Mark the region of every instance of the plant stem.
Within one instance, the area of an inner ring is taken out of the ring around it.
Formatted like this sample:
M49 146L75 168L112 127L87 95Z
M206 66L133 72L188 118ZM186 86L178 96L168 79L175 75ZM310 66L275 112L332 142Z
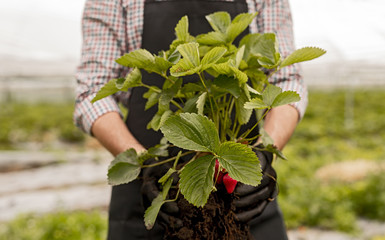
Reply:
M187 151L187 152L180 154L176 155L178 156L172 157L163 161L147 165L142 165L142 168L145 168L158 166L163 164L166 163L170 162L178 158L178 159L183 156L185 156L194 152L195 151Z
M152 86L147 85L145 84L140 85L142 86L152 90L157 93L161 93L161 90Z
M176 169L177 165L182 153L182 151L179 151L174 162L173 168Z
M173 199L166 200L163 202L172 202L177 201L178 198L180 193L180 189L179 187L175 198Z
M216 122L216 126L218 130L219 125L217 117L217 116L214 111L213 100L211 95L205 83L205 81L204 76L200 73L198 73L198 75L204 87L205 88L208 95L209 100L210 104L211 112L213 121L215 119L217 120Z
M251 138L243 138L241 139L240 137L240 140L244 140L250 142L251 142L261 136L261 134L259 134Z
M231 97L231 99L230 103L225 106L224 115L223 128L221 132L222 133L221 138L222 136L222 141L224 141L226 136L226 128L229 117L231 117L231 112L235 103L235 101L234 97L229 96ZM226 95L224 98L226 102Z
M183 107L179 105L180 104L175 101L176 100L171 100L171 103L178 108L178 109L183 110Z
M265 117L270 110L271 108L269 107L265 112L262 117L258 120L256 124L254 124L254 126L244 133L238 138L238 140L241 139L246 139L249 134L254 130Z
M147 84L142 84L142 86L152 90L157 93L161 93L163 92L159 89L152 86L146 85ZM172 98L171 102L172 104L178 108L178 109L183 110L183 107L180 106L179 103L178 103L174 100Z
M167 80L174 84L176 83L165 74L160 75L165 78Z

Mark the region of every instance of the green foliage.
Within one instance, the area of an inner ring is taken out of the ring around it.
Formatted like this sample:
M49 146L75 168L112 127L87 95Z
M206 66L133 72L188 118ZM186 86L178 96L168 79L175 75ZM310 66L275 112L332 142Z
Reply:
M139 176L141 168L136 151L133 148L119 154L110 164L108 171L108 183L112 185L117 185L126 183L130 182L134 180Z
M154 54L144 49L135 50L117 59L116 63L135 69L124 79L111 80L97 94L93 101L132 87L143 87L149 90L143 95L147 101L145 106L146 110L158 104L158 110L146 127L155 131L161 130L165 138L176 147L196 154L180 173L180 191L189 202L197 206L204 206L213 187L213 157L198 157L200 152L210 152L226 169L231 177L241 182L255 186L261 182L261 172L258 158L248 145L243 145L237 142L254 140L259 136L249 136L260 120L251 128L243 130L242 125L248 123L255 108L269 110L275 107L300 100L298 94L291 92L282 92L280 88L268 84L268 76L265 75L263 67L273 69L272 73L280 69L281 57L275 35L270 33L246 36L238 47L232 43L248 26L257 14L241 13L232 20L227 12L215 12L206 17L213 30L195 37L188 34L188 16L181 18L175 28L176 39L171 43L169 49ZM141 165L135 153L131 151L117 157L111 164L109 171L109 183L120 184L134 180L139 174ZM162 88L147 85L142 82L139 69L160 75L164 80ZM145 223L150 228L162 203L162 198L158 198L147 213ZM297 53L292 58L296 61L307 60L309 55ZM196 82L188 84L183 84L184 77L194 75ZM263 105L255 107L251 101L262 101ZM255 86L266 90L259 94L260 89L253 89Z
M219 163L227 170L229 175L234 179L249 185L256 186L261 182L262 176L258 158L254 152L247 145L239 143L231 142L225 142L221 144L217 154Z
M206 203L213 188L213 178L214 174L215 158L211 155L206 155L189 162L182 170L180 176L180 188L181 192L188 201L194 205L198 207L203 207Z
M84 141L85 135L78 129L74 125L72 120L73 108L73 103L37 103L33 104L29 103L0 103L0 149L8 149L17 148L17 145L29 142L35 142L44 143L48 141L52 141L58 139L62 141L77 143Z
M96 101L116 93L120 91L126 91L130 88L134 87L141 86L141 75L140 71L136 68L134 68L126 77L126 78L113 79L106 83L92 100L91 102L93 103Z
M288 228L294 228L302 225L309 226L314 226L351 232L356 229L355 223L358 217L370 218L384 221L384 194L385 190L384 181L384 174L369 176L360 181L351 183L338 182L324 183L315 177L315 172L321 167L335 162L360 159L366 159L370 161L384 161L385 155L382 144L385 140L385 110L383 106L383 100L385 93L382 89L357 90L344 90L310 91L309 98L309 105L305 117L298 126L292 138L284 151L289 162L279 162L274 165L277 171L280 188L279 200ZM346 104L347 95L354 99L352 106ZM347 110L353 112L353 119L348 119ZM352 125L345 125L351 120Z
M168 156L168 152L167 149L169 145L163 141L156 146L152 147L138 155L134 149L129 149L124 152L120 153L110 164L108 170L108 183L112 185L118 185L128 183L136 179L139 175L144 162L150 158L154 158Z
M268 109L279 106L288 104L299 101L301 99L300 98L299 94L293 91L288 91L282 92L282 89L273 85L268 85L261 95L257 95L257 97L248 102L245 103L244 107L247 109Z
M169 118L164 124L161 129L162 132L168 141L169 140L174 145L184 149L197 151L210 152L216 152L219 146L219 140L217 130L213 122L204 116L192 113L182 113L179 115L175 115Z
M292 64L300 62L307 61L314 59L326 53L326 51L322 49L313 47L307 47L303 48L296 50L291 54L283 60L280 66L283 67L288 66Z
M170 177L164 185L163 183L163 191L152 201L151 206L147 209L146 209L144 217L145 225L147 229L152 229L155 223L156 219L161 207L166 201L167 195L168 197L168 192L172 184L172 180Z
M107 217L97 212L75 212L71 213L61 212L42 215L42 216L31 214L24 214L19 216L10 222L0 224L0 240L65 240L69 239L74 240L101 240L106 238L107 232Z
M355 183L352 187L351 192L349 197L352 199L353 210L360 216L371 219L375 219L385 221L385 176L384 172L379 174L375 174L362 181Z

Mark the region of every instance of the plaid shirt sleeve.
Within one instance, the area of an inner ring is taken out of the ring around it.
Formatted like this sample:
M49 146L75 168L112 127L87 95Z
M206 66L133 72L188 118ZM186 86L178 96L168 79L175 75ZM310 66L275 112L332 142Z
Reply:
M120 93L103 99L98 101L93 104L90 102L102 86L111 79L120 77L126 75L128 70L115 63L115 60L129 51L138 47L137 44L141 41L138 26L142 24L142 1L136 0L132 1L110 0L112 1L87 0L84 9L82 20L82 28L83 38L82 53L80 63L77 69L76 76L77 83L76 88L76 101L74 115L74 123L81 129L87 133L91 133L91 127L95 120L105 113L113 111L121 113L117 102L126 102L128 98L129 93ZM127 16L126 8L130 8L130 16Z
M258 32L263 33L271 32L276 34L279 46L279 50L283 59L295 50L293 32L292 20L290 8L288 0L247 0L249 12L258 12L256 19L250 26L250 31L254 33ZM269 81L273 84L280 87L285 91L292 90L290 91L295 91L301 96L301 100L299 102L290 104L296 108L299 114L300 118L302 118L306 109L308 101L308 91L300 73L300 65L295 64L284 68L275 74L273 76Z

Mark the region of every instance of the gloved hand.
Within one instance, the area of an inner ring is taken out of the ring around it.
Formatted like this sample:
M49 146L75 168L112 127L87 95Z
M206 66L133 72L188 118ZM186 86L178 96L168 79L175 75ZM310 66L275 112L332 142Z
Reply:
M236 207L236 216L239 221L246 223L252 220L260 215L264 210L269 202L273 201L276 197L278 193L277 186L277 177L276 173L271 164L272 164L273 154L269 152L263 151L254 150L258 157L261 165L263 175L262 179L261 184L256 187L239 183L237 185L234 192L238 198L233 201ZM260 144L259 147L263 147Z
M168 170L172 165L172 163L166 163L158 166L145 168L142 170L143 182L141 189L141 192L145 209L149 207L154 199L160 194L161 190L161 185L158 181ZM176 202L168 202L163 204L159 212L157 220L159 220L159 223L164 226L170 226L171 222L170 221L170 217L173 216L175 221L171 224L176 228L180 228L182 225L182 221L174 216L179 212L179 209ZM149 165L158 162L153 159L145 161L145 165Z

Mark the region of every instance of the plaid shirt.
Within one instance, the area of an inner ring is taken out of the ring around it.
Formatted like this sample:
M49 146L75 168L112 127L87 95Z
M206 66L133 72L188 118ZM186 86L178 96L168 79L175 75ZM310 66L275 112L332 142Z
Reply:
M95 120L105 113L113 111L120 112L118 103L127 103L130 92L122 92L98 101L93 104L90 102L98 91L108 80L124 76L129 71L113 61L128 52L135 50L141 47L143 24L144 0L86 0L82 21L83 41L81 61L76 74L77 83L76 92L76 102L74 114L74 120L76 125L85 132L90 133L91 127ZM295 50L293 38L291 13L288 0L246 0L249 12L260 12L250 26L250 31L254 33L258 32L262 33L271 32L276 33L279 44L279 50L283 57ZM299 65L293 65L283 69L270 79L271 83L281 87L284 91L291 90L298 92L303 100L292 105L298 110L301 119L305 111L307 104L307 90L299 73Z

